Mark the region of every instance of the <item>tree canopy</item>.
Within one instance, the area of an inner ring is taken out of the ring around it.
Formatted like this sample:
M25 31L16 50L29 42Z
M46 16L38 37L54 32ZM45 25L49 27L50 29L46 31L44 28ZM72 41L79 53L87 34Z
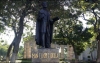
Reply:
M21 1L13 0L0 0L0 31L1 32L6 29L6 27L12 28L15 34L14 40L12 41L11 46L14 46L13 54L14 53L18 54L19 44L23 35L23 31L25 27L29 30L31 31L32 29L27 23L27 22L32 21L36 22L36 18L38 11L41 7L41 2L43 1L47 1L48 5L48 10L49 10L51 14L51 18L55 17L56 16L60 17L60 20L54 24L54 41L55 41L59 44L66 44L64 45L70 44L74 47L74 51L78 56L84 49L84 47L86 43L89 43L89 40L92 36L91 31L90 33L89 28L84 28L82 24L81 20L79 20L80 17L87 21L87 24L89 24L93 25L94 31L93 33L97 33L98 35L98 31L100 28L100 21L99 23L100 17L99 18L100 11L99 13L100 7L100 0L52 0L54 1L48 0L19 0ZM86 13L90 14L90 18L88 20L86 17ZM10 47L9 45L8 51L10 51ZM66 7L66 9L63 8ZM31 34L30 32L29 34ZM9 54L8 55L9 57Z

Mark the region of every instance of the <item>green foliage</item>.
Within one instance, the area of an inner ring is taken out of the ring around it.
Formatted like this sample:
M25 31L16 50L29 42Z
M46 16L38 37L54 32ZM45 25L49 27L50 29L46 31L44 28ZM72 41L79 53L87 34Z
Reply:
M23 41L26 42L34 38L32 36L28 36L24 38Z
M8 47L7 43L2 44L0 41L0 57L3 56L3 59L6 55Z
M53 41L59 44L65 44L63 45L71 44L73 46L74 50L74 52L78 55L85 50L86 45L90 42L89 39L92 38L93 35L90 33L88 28L84 29L86 28L83 28L82 22L78 20L79 15L80 16L85 8L85 6L83 7L84 9L80 10L78 10L82 8L78 5L75 4L77 3L82 5L88 5L83 1L78 1L80 2L73 1L71 5L73 6L71 7L70 8L62 12L63 13L64 12L64 16L62 17L65 17L59 20L61 21L56 22L55 25L57 28L55 32L53 33L55 33L54 36L55 34ZM75 5L77 6L74 6Z
M71 28L72 27L70 27L69 31L68 29L66 30L61 30L63 31L60 30L57 35L56 35L54 40L55 40L56 43L65 45L70 44L74 47L75 50L78 55L85 50L86 44L87 42L88 44L89 40L93 35L89 32L87 28L84 30L83 29L82 25L76 25ZM62 29L65 27L61 28ZM72 25L68 25L70 26ZM65 28L67 28L66 26ZM60 39L57 39L58 38Z
M20 45L18 55L18 59L22 59L24 55L24 48L25 47L21 46Z
M31 63L32 62L31 59L22 59L22 62L20 63Z

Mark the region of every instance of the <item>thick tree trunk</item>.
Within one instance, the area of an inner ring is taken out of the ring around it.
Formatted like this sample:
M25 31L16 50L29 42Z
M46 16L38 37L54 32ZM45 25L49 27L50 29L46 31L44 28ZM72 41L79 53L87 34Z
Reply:
M13 51L10 62L13 63L15 62L17 58L17 54L19 49L19 46L20 40L18 44L17 41L14 45Z
M98 44L97 54L97 63L100 63L100 49L99 51L100 47L100 41L99 40L97 46Z
M91 56L91 57L93 61L93 56L92 51L90 52Z
M16 38L16 41L14 43L13 53L11 58L11 62L13 62L14 63L17 58L17 54L19 49L19 44L20 44L21 38L23 33L23 21L24 21L25 14L23 13L23 15L20 17L20 21L19 21L19 31ZM24 12L24 11L23 11Z
M15 42L13 43L9 46L7 54L7 57L6 61L9 62L9 59L11 63L14 63L17 58L17 54L19 49L19 46L21 39L22 34L19 33L19 36L14 38L17 39L13 41ZM13 46L13 51L11 56L11 60L10 58L10 55L12 48Z
M15 63L17 57L17 53L12 53L12 57L11 58L10 63Z
M6 62L8 63L10 59L10 54L13 52L11 52L13 48L13 45L16 40L16 36L15 35L14 39L10 45L7 51Z
M74 50L75 56L75 63L78 63L78 56L76 52Z
M14 29L15 35L15 37L12 43L9 47L7 53L7 57L6 61L8 62L10 57L10 53L13 45L13 50L11 58L11 62L10 60L11 63L15 63L16 58L17 60L17 55L19 48L19 46L23 32L23 27L24 29L23 23L24 25L24 19L26 15L27 15L29 14L25 11L29 11L27 10L31 7L27 7L29 6L30 3L31 5L31 1L27 0L26 0L26 4L24 10L23 10L21 15L20 18L19 23L19 27L17 31Z
M9 46L7 54L7 58L6 61L9 62L10 55L12 48L13 45L13 50L10 62L13 63L15 63L16 58L17 60L17 55L19 48L19 46L23 32L23 23L25 15L23 16L21 16L19 23L19 29L18 34L14 34L16 35L11 45Z
M12 48L13 45L11 44L8 49L6 58L6 62L8 63L10 58L10 55Z
M78 56L75 49L74 45L73 44L73 48L75 56L75 63L78 63Z

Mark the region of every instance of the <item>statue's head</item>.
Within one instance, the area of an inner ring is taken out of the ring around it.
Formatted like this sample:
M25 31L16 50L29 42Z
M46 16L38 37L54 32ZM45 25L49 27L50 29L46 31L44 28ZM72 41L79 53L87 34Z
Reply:
M47 8L47 2L42 2L42 6L43 8Z

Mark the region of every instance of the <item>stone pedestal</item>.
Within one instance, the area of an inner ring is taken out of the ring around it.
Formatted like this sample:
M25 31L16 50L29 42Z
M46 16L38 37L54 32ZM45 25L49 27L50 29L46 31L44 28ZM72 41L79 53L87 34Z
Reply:
M32 52L32 63L59 63L59 50L58 49L48 48L41 49L43 48L39 49L38 49L34 51L33 49Z

